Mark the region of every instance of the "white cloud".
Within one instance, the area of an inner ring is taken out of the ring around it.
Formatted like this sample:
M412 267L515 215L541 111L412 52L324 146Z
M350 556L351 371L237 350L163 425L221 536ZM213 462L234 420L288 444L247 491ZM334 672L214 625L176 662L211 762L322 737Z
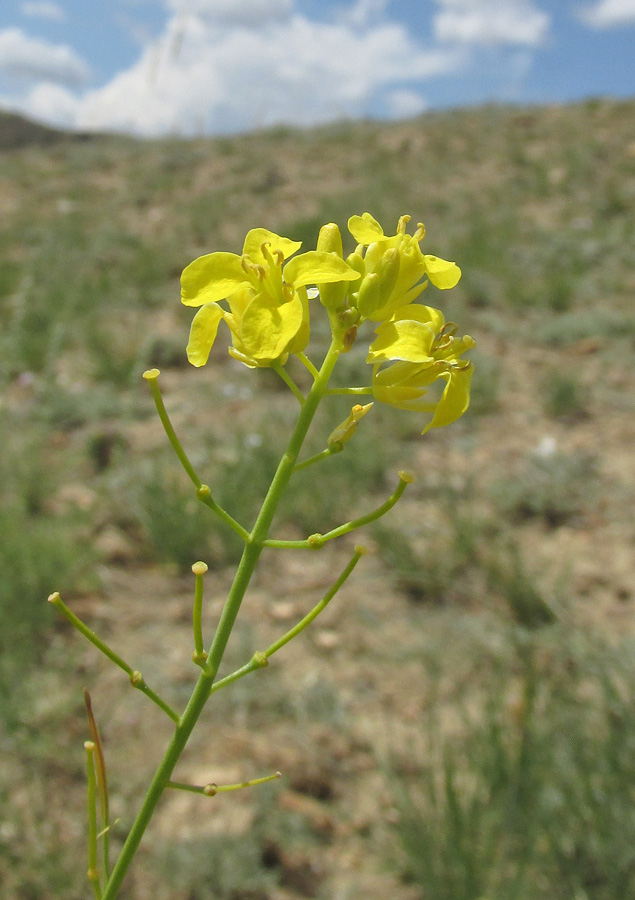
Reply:
M536 46L541 44L546 37L550 22L550 16L539 9L529 0L436 0L441 8L435 15L433 21L434 34L439 41L453 44L472 45L513 45Z
M49 82L43 82L33 88L21 105L20 111L35 119L60 127L73 128L75 124L78 110L78 100L76 96L58 84L53 84Z
M25 16L35 18L40 18L60 22L65 20L66 14L60 5L50 0L24 0L19 7L21 13Z
M356 28L364 28L378 22L382 16L388 4L389 0L356 0L351 7L341 9L338 13L338 21Z
M427 105L423 97L418 93L411 90L404 89L391 91L386 97L386 105L392 118L409 118L421 114L426 109Z
M75 125L85 129L115 129L150 135L173 132L183 134L232 132L281 123L305 126L339 118L369 115L379 107L403 116L406 104L404 85L456 70L463 62L463 53L457 49L424 50L413 41L402 26L386 22L361 32L342 23L317 23L299 15L267 22L259 29L235 28L211 19L206 15L173 15L161 39L145 47L138 62L101 89L88 92L79 103ZM408 95L409 110L420 112L422 101L414 102L414 92Z
M287 19L293 12L294 0L165 0L167 8L173 12L188 15L196 15L210 22L253 28L266 23Z
M592 6L582 8L579 14L581 19L589 25L595 28L606 28L635 23L635 0L599 0Z
M45 81L69 85L82 85L89 79L89 69L85 62L68 46L49 42L28 36L19 28L0 29L0 74L38 81Z

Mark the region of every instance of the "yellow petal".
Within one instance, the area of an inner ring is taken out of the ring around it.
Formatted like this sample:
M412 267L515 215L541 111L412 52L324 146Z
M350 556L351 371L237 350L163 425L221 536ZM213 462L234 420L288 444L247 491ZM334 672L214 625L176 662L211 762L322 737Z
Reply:
M215 252L198 258L188 265L183 271L181 278L181 300L184 305L194 307L224 299L247 281L239 256L226 252Z
M468 367L444 373L440 377L446 378L447 382L441 398L438 403L432 419L421 433L424 434L430 429L444 426L452 423L462 416L468 408L470 400L470 389L474 366L471 363Z
M407 305L398 309L391 320L382 324L376 329L377 337L369 349L367 363L378 363L393 360L403 360L408 362L429 364L433 363L432 344L444 321L442 313L434 308L421 305Z
M334 253L322 251L312 250L298 256L288 262L284 268L284 279L288 284L292 284L296 287L310 284L329 283L344 281L353 281L359 278L358 273L347 265L344 261Z
M279 235L264 228L256 228L250 230L246 235L243 247L243 254L248 255L254 263L261 264L265 263L265 258L262 253L261 247L264 242L269 244L268 252L281 251L285 260L300 249L302 242L297 242Z
M262 361L275 361L282 355L301 327L303 320L303 308L301 300L296 296L287 303L279 304L263 292L257 294L245 310L242 317L240 338L246 353L251 358Z
M461 275L461 270L455 263L430 255L424 255L426 273L430 281L438 288L443 290L452 288L459 282Z
M219 324L224 314L223 309L213 302L203 306L196 314L192 322L186 353L190 363L197 367L205 365L216 337Z
M385 235L381 226L367 211L361 216L352 216L348 221L348 227L351 234L359 244L368 245L374 242L384 239Z

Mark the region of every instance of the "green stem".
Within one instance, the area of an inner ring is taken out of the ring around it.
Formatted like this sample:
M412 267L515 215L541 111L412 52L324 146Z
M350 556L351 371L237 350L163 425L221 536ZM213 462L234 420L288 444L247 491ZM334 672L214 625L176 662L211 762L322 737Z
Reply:
M158 414L168 438L172 446L184 469L198 490L201 486L201 482L193 468L175 432L168 415L163 402L160 389L158 385L159 370L155 368L144 372L143 377L148 381Z
M295 626L287 632L273 644L263 652L256 652L249 662L225 677L215 682L210 693L213 693L223 688L256 670L267 667L269 657L271 656L308 626L322 611L349 577L362 555L366 554L366 549L359 545L355 550L355 555L333 585L318 604Z
M295 465L294 470L296 472L308 467L320 461L338 453L343 450L343 443L337 443L329 447L328 447L319 453L300 462Z
M292 392L301 405L304 405L305 398L301 391L281 364L277 364L272 366L272 367Z
M91 883L96 900L101 900L102 896L98 865L97 832L96 789L95 760L95 745L93 741L86 741L84 745L86 752L87 784L88 828L88 866L87 877Z
M205 484L201 484L197 491L197 496L199 500L211 509L231 528L246 542L248 541L250 536L248 531L242 526L212 498L209 486Z
M382 505L372 512L344 524L324 534L317 533L304 540L288 540L268 539L263 543L267 547L282 549L320 549L328 541L339 537L378 519L387 513L399 500L408 484L412 482L412 476L405 472L399 472L400 481L398 486L391 496Z
M140 672L135 670L107 645L72 612L63 602L58 592L55 592L48 597L48 601L58 609L74 627L108 658L128 675L131 685L143 693L165 712L173 721L178 722L180 717L157 693L147 686Z
M215 681L210 691L210 694L215 692L231 684L250 673L268 665L268 661L265 655L260 652L256 652L248 663L221 679Z
M198 664L203 664L206 660L202 631L202 613L203 591L203 577L208 568L205 563L199 561L192 566L192 570L195 576L195 592L193 608L193 632L195 649L193 659Z
M158 803L171 778L172 773L179 759L209 697L244 596L263 548L277 507L291 476L304 440L338 358L340 351L334 341L329 348L317 377L301 409L291 438L274 476L241 558L234 581L228 595L215 635L208 653L208 660L201 672L186 708L180 719L164 756L155 773L141 808L132 826L104 891L103 900L115 900L128 869Z
M266 660L280 649L313 622L317 616L321 613L336 594L351 574L362 556L366 553L366 549L361 546L357 546L353 557L335 582L319 603L299 622L291 629L264 651L264 656Z
M320 376L318 371L312 362L306 355L304 352L297 352L296 355L300 362L304 365L315 380Z
M225 785L219 785L212 783L202 786L193 785L185 783L170 781L167 786L168 788L205 795L210 797L223 792L230 792L249 787L273 781L281 777L281 773L277 772L270 775L264 776L233 784Z
M109 818L110 820L108 786L104 751L98 727L92 708L92 702L88 690L84 688L84 697L88 716L91 739L95 746L94 753L94 764L97 783L97 790L100 802L101 820L101 830L103 858L103 865L104 879L108 879L110 871L109 858Z

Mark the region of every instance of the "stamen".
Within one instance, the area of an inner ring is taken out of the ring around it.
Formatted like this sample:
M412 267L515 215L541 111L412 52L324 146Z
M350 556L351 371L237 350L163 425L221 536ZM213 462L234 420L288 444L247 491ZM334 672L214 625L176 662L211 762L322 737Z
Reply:
M411 219L411 215L404 215L400 217L397 228L397 234L405 234L407 225Z

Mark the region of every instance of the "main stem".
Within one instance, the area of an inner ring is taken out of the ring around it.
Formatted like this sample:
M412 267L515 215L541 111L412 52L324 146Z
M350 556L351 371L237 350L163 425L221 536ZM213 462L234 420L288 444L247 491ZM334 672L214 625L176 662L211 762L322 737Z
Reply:
M340 352L339 344L333 341L325 357L321 368L303 405L287 448L279 464L244 550L209 651L207 661L199 677L164 756L155 773L141 808L133 824L102 895L102 900L115 900L125 876L157 805L170 780L173 771L199 718L208 698L246 591L261 553L278 505L291 476L305 438L320 401L323 397Z

